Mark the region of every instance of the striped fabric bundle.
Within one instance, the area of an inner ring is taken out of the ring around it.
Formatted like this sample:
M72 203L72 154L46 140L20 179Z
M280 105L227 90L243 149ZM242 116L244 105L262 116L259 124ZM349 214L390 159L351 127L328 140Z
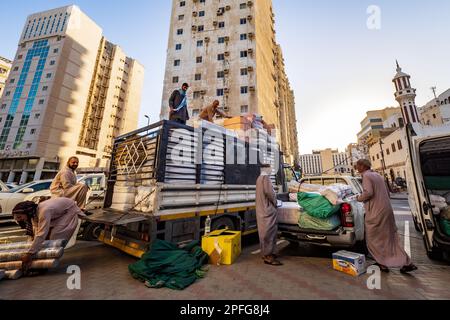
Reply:
M21 270L10 270L5 272L5 278L3 279L12 280L16 280L22 277L23 274Z
M36 259L56 259L61 258L64 252L64 248L46 248L48 249L43 249L38 252L33 258ZM21 260L25 253L27 253L27 249L15 249L17 250L5 251L0 251L0 262L4 262L19 261Z
M2 244L0 246L0 251L8 251L26 249L30 249L32 244L31 242L18 242L20 243ZM45 241L42 248L45 249L65 247L68 241L64 240L47 240L49 241Z
M50 269L57 268L59 264L59 260L57 259L49 259L47 260L34 260L31 265L30 269ZM3 269L9 271L14 270L18 270L22 268L22 262L20 261L14 261L12 262L6 262L0 263L0 269Z

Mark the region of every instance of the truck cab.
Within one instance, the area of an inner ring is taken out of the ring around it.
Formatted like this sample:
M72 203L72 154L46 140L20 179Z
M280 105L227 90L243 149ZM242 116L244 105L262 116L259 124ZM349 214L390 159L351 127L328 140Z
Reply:
M407 179L409 195L409 202L416 230L422 233L428 256L432 259L448 258L450 251L450 235L446 233L443 227L443 217L440 213L441 209L437 207L436 198L442 199L443 205L449 206L450 202L450 125L438 127L424 127L419 124L409 125L406 129L409 153L407 161Z

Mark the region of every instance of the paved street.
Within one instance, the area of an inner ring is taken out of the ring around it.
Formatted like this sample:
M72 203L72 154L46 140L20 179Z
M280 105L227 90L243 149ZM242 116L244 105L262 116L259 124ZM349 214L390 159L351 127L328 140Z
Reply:
M76 248L67 251L59 269L44 276L33 278L26 278L16 281L0 281L0 298L5 299L174 299L293 299L450 299L450 268L448 264L430 261L424 251L421 236L415 231L410 215L407 200L393 200L398 225L402 240L413 259L419 267L419 271L411 275L403 275L397 270L392 270L390 274L382 274L381 290L368 290L367 285L368 274L357 278L332 270L330 257L333 250L305 245L299 248L294 248L285 243L279 245L285 267L277 268L264 265L257 253L258 245L255 237L245 238L243 252L237 263L231 266L211 267L206 277L182 292L165 289L149 289L129 275L127 266L136 260L116 250L96 243L79 243ZM82 289L71 291L67 289L66 282L69 276L66 272L69 265L77 265L81 267ZM405 238L409 230L410 236Z

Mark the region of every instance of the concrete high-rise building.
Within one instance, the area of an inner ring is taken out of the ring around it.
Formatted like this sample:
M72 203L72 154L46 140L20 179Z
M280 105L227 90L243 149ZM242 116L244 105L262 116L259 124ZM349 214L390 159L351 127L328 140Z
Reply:
M6 82L11 69L12 61L9 60L0 56L0 98L1 98L3 93Z
M274 16L271 0L237 1L191 1L173 0L173 2L161 112L161 118L166 120L169 116L168 100L172 92L180 88L183 82L190 83L189 98L189 113L192 118L196 118L201 109L215 100L219 100L225 112L233 116L251 113L262 115L266 122L275 126L277 130L277 137L289 162L298 159L298 147L295 114L294 97L285 73L283 58L275 37Z
M311 154L300 155L300 165L302 169L305 176L328 175L351 175L352 171L352 168L350 164L350 158L346 152L340 152L336 149L332 149L328 149L320 150L315 151Z
M358 145L366 146L367 152L369 147L378 142L380 138L389 134L393 132L392 128L385 128L385 122L393 116L401 117L401 108L390 107L380 110L376 110L368 111L365 118L361 122L361 131L357 134L358 140Z
M142 66L134 60L126 57L121 48L106 41L102 35L102 29L76 6L68 6L30 15L27 19L20 40L4 95L1 100L0 117L4 119L0 125L0 180L22 182L53 177L70 156L77 155L80 159L80 168L106 168L110 157L110 149L115 136L137 128L137 116L140 106L140 98L144 71Z
M426 104L426 105L419 109L420 122L424 125L436 126L440 126L447 123L450 123L450 88L437 97Z

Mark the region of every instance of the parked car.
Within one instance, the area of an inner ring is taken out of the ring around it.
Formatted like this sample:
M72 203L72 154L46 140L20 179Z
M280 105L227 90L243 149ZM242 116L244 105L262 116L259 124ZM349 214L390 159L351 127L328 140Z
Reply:
M340 210L342 225L331 231L309 230L302 229L297 225L293 225L279 224L279 229L280 237L287 240L292 243L307 243L322 246L341 248L353 248L359 251L366 253L364 225L364 219L365 213L363 204L353 200L341 204L341 212ZM299 183L322 185L326 186L336 184L343 184L351 186L353 191L353 195L357 195L362 194L363 190L360 180L356 177L346 176L319 176L315 177L305 177Z
M3 183L5 182L0 181L0 192L8 192L11 188L7 185L9 184Z
M31 182L0 193L0 205L2 209L2 214L11 214L14 206L23 201L31 200L34 195L35 194L44 190L48 190L53 180L40 180L42 181Z

